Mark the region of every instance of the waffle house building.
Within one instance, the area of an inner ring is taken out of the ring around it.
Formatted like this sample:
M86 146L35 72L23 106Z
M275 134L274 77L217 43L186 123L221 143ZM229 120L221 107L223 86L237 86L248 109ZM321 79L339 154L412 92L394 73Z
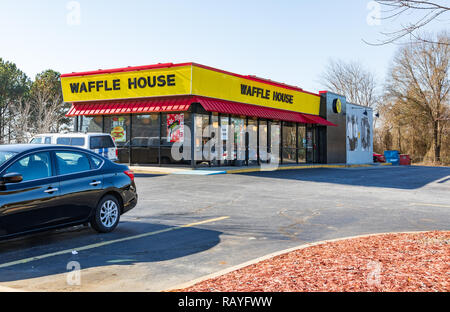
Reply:
M252 76L241 75L194 63L168 64L153 65L64 74L61 78L64 101L73 103L67 115L75 118L74 131L111 133L118 148L119 162L142 165L166 165L171 164L195 167L202 166L246 166L267 163L295 164L302 163L347 163L349 158L346 111L350 110L344 97L330 92L311 93L300 88ZM359 112L371 117L366 108L352 107L351 111ZM371 162L371 151L369 157L356 158L356 162ZM358 140L362 140L361 124L357 119ZM354 132L356 127L350 126Z

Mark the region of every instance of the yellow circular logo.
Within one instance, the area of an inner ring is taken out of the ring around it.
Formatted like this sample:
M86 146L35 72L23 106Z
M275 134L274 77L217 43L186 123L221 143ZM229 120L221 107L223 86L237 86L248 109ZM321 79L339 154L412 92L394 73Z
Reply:
M334 112L339 114L340 112L341 114L342 106L340 99L335 99L333 105L333 110Z

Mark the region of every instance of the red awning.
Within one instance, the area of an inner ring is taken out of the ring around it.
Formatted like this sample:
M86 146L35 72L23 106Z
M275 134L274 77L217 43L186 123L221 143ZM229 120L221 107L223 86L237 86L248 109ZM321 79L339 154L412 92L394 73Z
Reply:
M66 115L68 117L84 115L113 115L120 114L145 113L183 111L187 111L193 101L190 97L171 97L167 98L150 99L128 100L117 100L109 101L87 102L73 103L71 108Z
M74 103L66 116L70 117L84 115L88 116L99 115L135 114L146 113L187 111L192 103L200 103L206 111L227 114L238 115L268 119L311 124L318 124L330 126L337 126L318 116L260 106L222 100L197 96L179 96L177 97L153 98L126 100L116 100Z
M310 120L314 123L326 126L333 126L337 127L337 125L328 121L325 119L319 116L306 114L303 114L303 116Z
M252 117L257 117L267 119L279 120L303 123L315 123L315 122L305 117L300 113L266 107L247 104L203 97L195 97L196 102L200 103L206 111L228 114L240 115Z

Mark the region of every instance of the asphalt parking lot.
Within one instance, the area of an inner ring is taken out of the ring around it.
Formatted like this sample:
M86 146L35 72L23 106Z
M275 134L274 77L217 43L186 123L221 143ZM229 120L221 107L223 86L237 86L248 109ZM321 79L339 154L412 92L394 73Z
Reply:
M140 200L137 207L124 216L115 232L108 234L97 234L87 226L47 232L0 242L0 285L24 290L59 291L156 291L165 290L185 282L270 253L310 242L363 234L398 231L450 230L450 168L418 167L417 166L333 169L308 169L206 176L174 175L138 175L136 179ZM67 284L68 264L76 260L81 266L81 285Z

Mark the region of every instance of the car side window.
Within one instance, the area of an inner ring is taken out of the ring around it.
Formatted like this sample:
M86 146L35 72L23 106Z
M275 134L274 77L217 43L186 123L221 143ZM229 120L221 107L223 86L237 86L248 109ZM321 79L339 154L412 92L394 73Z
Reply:
M22 182L50 177L52 176L51 164L50 155L48 152L43 152L30 155L22 158L18 160L14 163L7 169L5 173L17 173L21 174L23 178Z
M61 137L57 138L56 142L57 144L66 145L70 145L70 138L68 137Z
M84 146L85 143L85 139L83 138L79 138L73 137L75 138L71 138L71 140L70 145L75 146Z
M45 137L45 144L51 144L51 137Z
M91 157L90 155L93 165L93 169L97 169L101 166L103 161L99 158L91 155Z
M55 152L59 174L62 175L80 172L87 171L91 170L91 166L88 158L86 154L78 152Z
M114 142L113 142L111 137L109 136L91 136L90 139L90 149L113 148L111 147L114 147Z

